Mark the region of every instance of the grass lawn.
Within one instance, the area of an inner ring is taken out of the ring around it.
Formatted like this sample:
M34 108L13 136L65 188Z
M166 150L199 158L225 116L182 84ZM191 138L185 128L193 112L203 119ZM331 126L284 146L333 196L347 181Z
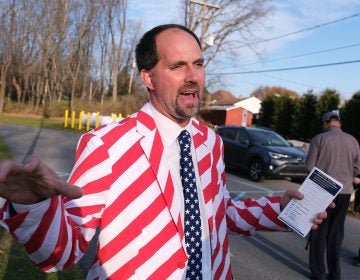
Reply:
M45 273L41 271L33 265L27 256L22 246L19 245L9 234L6 230L0 227L0 279L9 280L17 280L21 279L32 280L54 280L58 279L69 280L81 280L86 278L81 270L77 265L67 270L56 273ZM37 117L21 116L5 116L0 114L0 123L5 124L11 124L24 125L57 129L63 129L62 121L56 120L43 120ZM7 146L0 140L0 160L13 158Z
M11 159L12 157L12 156L8 148L5 143L1 140L1 137L0 139L0 160L7 159Z
M67 270L54 273L45 273L41 271L33 265L27 256L22 246L19 245L4 229L0 228L0 279L9 280L17 280L21 279L32 280L54 280L58 279L69 280L81 280L86 278L83 273L79 267L75 266Z
M70 131L82 133L86 131L85 130L81 130L75 129L70 128L70 124L69 123L66 129L64 126L64 119L62 118L51 118L47 119L40 116L34 115L29 115L9 114L0 114L0 123L3 124L20 125L32 127L39 127L53 129L57 129ZM77 125L74 126L77 127Z

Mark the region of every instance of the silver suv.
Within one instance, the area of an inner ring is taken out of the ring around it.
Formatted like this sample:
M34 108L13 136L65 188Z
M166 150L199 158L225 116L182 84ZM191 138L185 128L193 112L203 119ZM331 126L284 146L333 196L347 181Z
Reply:
M251 127L229 126L221 126L217 128L217 132L221 137L224 143L224 160L227 167L232 167L246 172L252 181L258 181L262 180L266 177L277 178L287 178L299 180L304 179L307 175L307 171L304 163L306 155L302 149L295 147L274 131L268 129Z

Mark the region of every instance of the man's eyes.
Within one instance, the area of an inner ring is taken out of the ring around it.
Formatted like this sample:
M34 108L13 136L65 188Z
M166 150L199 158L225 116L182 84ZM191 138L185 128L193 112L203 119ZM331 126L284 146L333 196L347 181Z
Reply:
M181 69L179 68L183 67L183 65L174 65L171 67L170 68L175 70L176 69Z
M204 67L204 63L203 62L199 62L195 64L198 68Z
M174 70L183 68L186 65L184 64L177 64L172 66L169 68ZM204 63L202 62L196 62L198 63L194 63L194 65L196 68L200 68L204 67Z

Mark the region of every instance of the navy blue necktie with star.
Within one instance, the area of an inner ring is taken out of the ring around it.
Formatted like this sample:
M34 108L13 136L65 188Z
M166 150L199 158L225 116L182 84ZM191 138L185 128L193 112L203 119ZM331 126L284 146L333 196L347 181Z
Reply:
M180 147L180 173L184 196L184 224L185 242L187 253L189 258L186 275L186 279L202 279L202 252L201 229L201 225L199 204L196 183L196 178L191 153L191 136L187 130L183 130L178 138Z

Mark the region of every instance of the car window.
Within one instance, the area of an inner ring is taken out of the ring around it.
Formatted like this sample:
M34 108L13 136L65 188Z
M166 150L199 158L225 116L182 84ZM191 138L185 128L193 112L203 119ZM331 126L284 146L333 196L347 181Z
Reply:
M265 145L266 139L264 136L264 134L258 131L249 131L249 133L253 143L256 145Z
M219 134L223 137L225 137L235 141L237 140L237 129L233 128L221 128L223 129L219 129Z
M271 133L269 137L269 141L270 145L277 146L290 146L290 144L284 139L279 135L275 133Z
M238 142L243 143L248 142L249 140L247 135L245 131L241 130L239 130L238 133Z
M283 138L278 134L272 131L258 130L251 130L253 131L249 131L249 132L254 143L258 145L273 146L290 146L290 144Z

